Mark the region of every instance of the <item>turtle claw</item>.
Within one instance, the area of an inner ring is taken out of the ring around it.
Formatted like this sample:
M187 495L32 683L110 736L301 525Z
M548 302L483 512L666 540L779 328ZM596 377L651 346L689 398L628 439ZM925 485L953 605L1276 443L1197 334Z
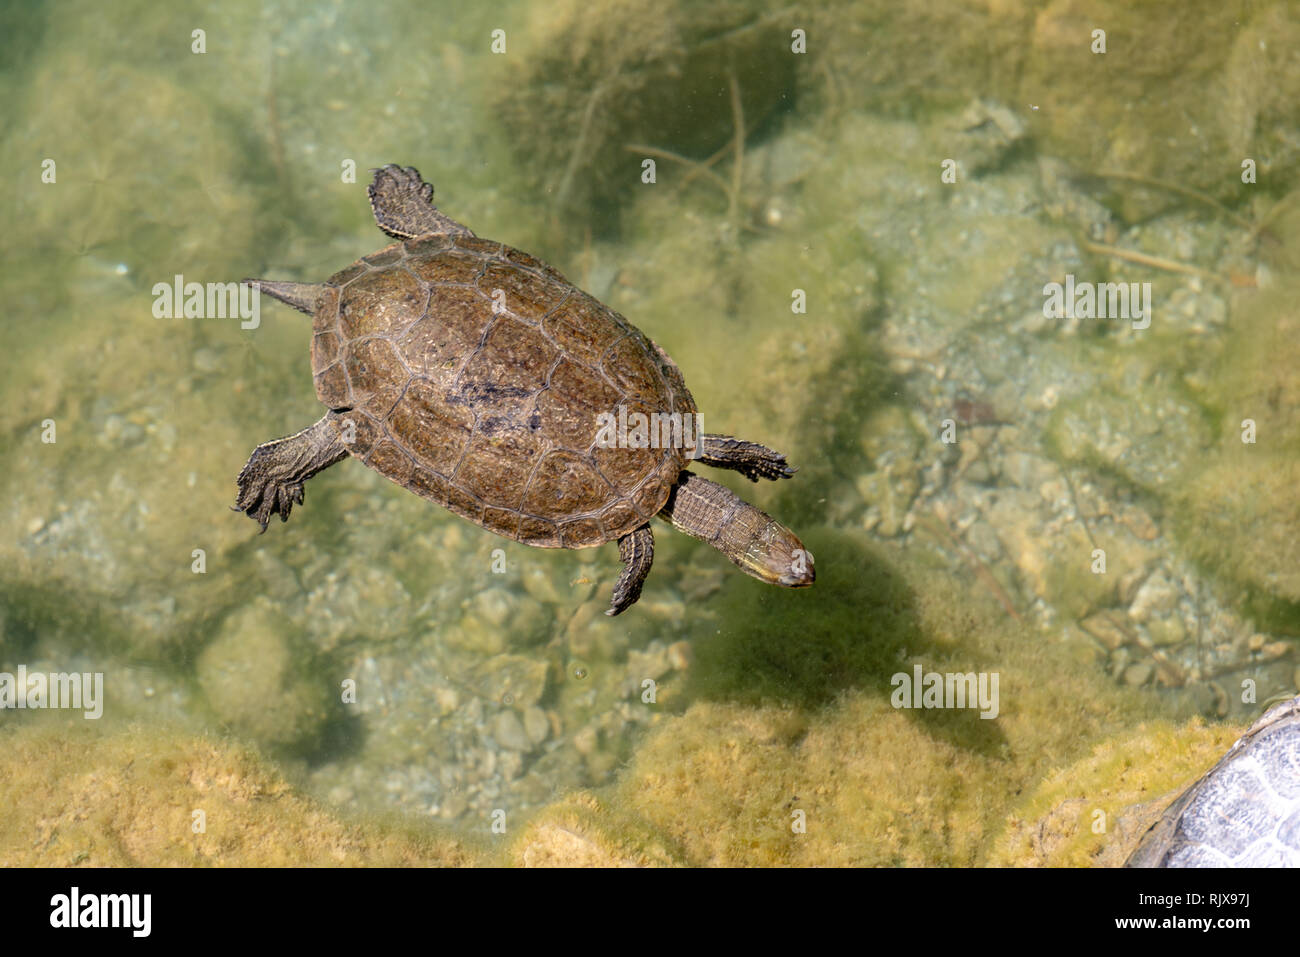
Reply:
M251 459L238 476L239 492L236 504L231 510L242 512L257 521L260 527L260 533L266 533L271 517L278 514L282 522L287 522L294 504L302 505L304 501L304 489L302 484L297 482L281 482L261 471L253 468L254 463Z
M738 468L738 471L752 482L756 483L761 479L775 480L792 478L798 469L787 464L783 454L775 458L754 463Z

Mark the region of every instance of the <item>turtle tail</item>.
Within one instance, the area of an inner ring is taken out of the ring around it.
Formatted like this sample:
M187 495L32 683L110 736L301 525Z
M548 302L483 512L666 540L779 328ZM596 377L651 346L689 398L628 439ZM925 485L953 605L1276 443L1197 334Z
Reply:
M679 530L711 545L751 576L768 583L791 587L805 587L815 581L813 558L795 534L762 511L746 502L726 487L684 470L660 515Z
M313 284L255 279L244 279L244 283L281 301L308 315L314 315L318 301L329 288L328 284Z

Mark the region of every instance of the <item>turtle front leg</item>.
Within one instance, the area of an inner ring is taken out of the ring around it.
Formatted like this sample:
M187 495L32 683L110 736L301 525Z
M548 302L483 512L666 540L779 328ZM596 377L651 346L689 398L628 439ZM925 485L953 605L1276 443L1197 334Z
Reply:
M279 514L282 521L287 521L293 505L304 502L303 482L346 457L348 452L334 420L338 417L331 412L313 425L296 434L260 445L253 452L237 479L239 493L233 510L243 512L258 522L264 533L272 515Z
M618 542L620 558L625 565L612 593L611 606L605 613L609 616L616 616L636 602L640 597L643 584L652 566L654 551L654 542L652 530L648 523L621 537Z
M796 469L788 465L784 455L764 446L722 435L706 434L702 436L702 451L697 460L710 466L735 470L756 483L761 478L772 480L794 477Z
M377 170L368 191L373 215L379 228L391 237L401 240L427 235L442 234L454 236L473 237L473 233L467 228L439 212L433 204L434 187L423 181L418 171L413 167L404 168L390 164Z

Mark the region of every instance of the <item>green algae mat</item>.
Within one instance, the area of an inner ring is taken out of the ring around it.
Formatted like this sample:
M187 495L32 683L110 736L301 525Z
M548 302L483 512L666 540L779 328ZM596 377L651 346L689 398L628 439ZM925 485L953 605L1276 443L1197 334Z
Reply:
M1287 2L1155 4L763 3L752 0L499 4L353 3L111 4L58 0L0 11L3 182L0 473L0 866L1120 866L1167 805L1300 680L1300 202L1300 16ZM555 409L591 411L602 393L675 402L681 380L708 433L735 435L786 457L721 446L690 469L718 485L656 517L682 466L671 453L630 522L529 548L518 516L551 509L565 521L635 500L652 468L603 469ZM485 239L428 281L433 244L366 265L381 277L332 313L344 337L239 282L263 276L288 300L432 218L425 195L379 202L380 235L366 188L385 164L419 168L442 214ZM239 474L256 446L322 419L333 414L408 442L371 441L367 469L342 451L264 534L236 510ZM477 472L442 485L406 472L410 455L449 459L455 422L473 421ZM506 423L521 396L555 417L536 427L569 458L545 474ZM446 372L479 291L502 306L472 328L496 358L468 376ZM515 319L514 296L564 349L491 338ZM599 339L575 321L614 314L648 339ZM799 588L774 587L791 550L807 554ZM645 521L655 530L652 574L641 580ZM641 595L606 617L615 587ZM350 393L319 380L346 365ZM755 514L797 533L797 550Z

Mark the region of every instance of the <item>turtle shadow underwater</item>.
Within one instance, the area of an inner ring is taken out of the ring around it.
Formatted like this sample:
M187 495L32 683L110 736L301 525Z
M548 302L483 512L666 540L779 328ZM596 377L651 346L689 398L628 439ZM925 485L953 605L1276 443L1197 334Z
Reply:
M926 672L987 672L993 663L979 642L967 640L986 623L982 614L970 614L964 589L956 589L944 599L927 588L927 611L912 580L915 569L899 565L899 556L869 541L864 534L821 526L810 530L809 543L822 569L814 601L804 602L798 594L765 590L757 592L745 580L730 576L710 605L720 627L695 645L695 661L682 697L688 701L701 699L755 706L780 705L811 713L832 707L845 693L862 692L889 702L900 674L911 678L915 666L923 661ZM988 756L1002 755L1007 741L996 719L981 718L979 707L937 708L909 707L907 718L949 745ZM936 614L949 621L958 643L932 633L931 623Z

